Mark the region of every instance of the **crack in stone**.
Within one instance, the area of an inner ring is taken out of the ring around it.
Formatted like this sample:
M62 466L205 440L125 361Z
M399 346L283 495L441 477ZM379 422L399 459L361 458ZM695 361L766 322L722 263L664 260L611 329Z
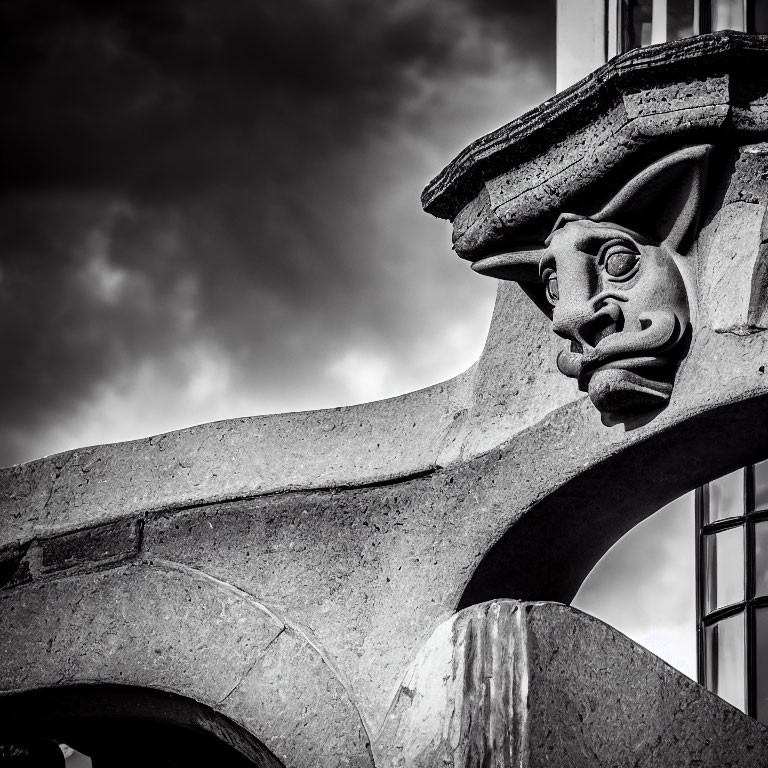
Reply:
M286 631L287 627L283 626L276 634L253 660L246 671L242 674L238 680L224 696L217 702L217 706L223 705L236 691L249 676L259 662L267 651Z
M350 703L356 712L368 743L372 743L370 726L363 712L353 687L337 667L331 658L314 637L309 630L281 615L275 609L259 600L254 596L242 589L230 583L217 578L197 568L173 561L162 559L138 560L133 564L142 564L161 569L172 570L196 576L210 582L248 602L270 617L279 626L285 630L291 630L317 654L343 689Z

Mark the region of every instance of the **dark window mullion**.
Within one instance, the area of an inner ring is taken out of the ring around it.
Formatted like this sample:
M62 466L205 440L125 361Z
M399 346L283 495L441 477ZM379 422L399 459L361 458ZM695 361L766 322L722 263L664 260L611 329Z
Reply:
M698 34L705 34L712 31L712 4L713 0L698 0L699 10L699 29Z
M722 607L712 611L704 616L701 623L705 627L710 626L730 617L741 613L747 605L746 601L741 601Z
M756 668L755 611L754 602L756 586L755 559L755 520L749 518L746 522L745 541L746 548L745 567L746 573L745 596L747 600L747 606L745 636L745 656L747 667L747 714L755 718L757 709L756 694ZM754 495L753 483L754 479L753 465L748 465L744 471L744 508L746 513L753 509Z
M748 602L746 610L745 645L746 673L747 714L755 718L757 709L756 692L756 662L755 623L755 609L754 604Z
M708 484L696 488L695 495L696 535L695 565L696 573L696 612L697 672L699 684L706 685L706 673L705 642L703 620L705 577L704 568L705 558L702 550L704 539L702 530L706 516L706 506L708 499Z
M631 10L629 0L618 0L619 45L618 52L623 53L631 49L632 43L630 28L631 22Z
M755 4L754 0L744 0L745 8L745 30L749 33L754 33L756 27L755 8Z
M736 528L744 524L744 516L740 516L738 517L730 517L707 524L702 527L701 533L705 535L720 532L734 528Z

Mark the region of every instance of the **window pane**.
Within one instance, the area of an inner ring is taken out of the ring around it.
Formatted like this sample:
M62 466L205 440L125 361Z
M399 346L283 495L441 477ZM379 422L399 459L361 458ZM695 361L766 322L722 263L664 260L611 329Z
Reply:
M720 30L729 29L740 31L745 31L744 6L743 0L716 0L713 4L713 30Z
M754 465L754 509L768 509L768 460L767 460Z
M758 597L768 595L768 521L755 524L754 528L755 538L755 596Z
M708 514L705 523L712 522L730 517L735 517L744 515L743 502L743 481L744 471L740 469L734 472L719 478L709 483L709 501Z
M713 534L709 534L704 537L705 575L705 614L714 610L744 600L744 540L743 525Z
M671 41L691 36L694 34L694 0L668 0L667 5L667 32L666 37L667 41Z
M764 724L768 724L768 608L760 608L755 611L756 651L756 718Z
M705 663L707 688L743 711L745 710L745 666L744 643L744 616L743 612L705 628Z
M768 0L754 0L754 32L760 34L768 34Z
M622 50L628 50L650 44L652 37L652 0L622 0Z

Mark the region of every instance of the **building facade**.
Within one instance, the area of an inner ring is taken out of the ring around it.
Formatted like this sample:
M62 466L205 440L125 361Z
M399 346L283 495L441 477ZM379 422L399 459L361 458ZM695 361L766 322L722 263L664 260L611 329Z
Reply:
M768 34L768 5L762 0L557 0L557 91L562 90L586 76L617 55L640 47L668 42L722 30L730 30L759 34Z
M763 767L768 761L768 731L758 722L765 710L762 658L765 463L768 452L768 305L765 294L768 271L768 41L748 32L717 31L627 51L530 113L469 145L424 191L424 208L454 225L453 249L476 272L500 283L485 352L472 368L457 378L399 398L341 409L219 422L134 442L81 449L0 471L0 742L54 738L116 766L128 762L113 746L127 739L161 744L157 764L322 767L687 765ZM602 622L569 606L592 566L622 534L675 497L699 486L702 676L711 693ZM645 4L624 4L641 43L658 37L655 14L638 26ZM600 6L589 22L610 19L610 6Z

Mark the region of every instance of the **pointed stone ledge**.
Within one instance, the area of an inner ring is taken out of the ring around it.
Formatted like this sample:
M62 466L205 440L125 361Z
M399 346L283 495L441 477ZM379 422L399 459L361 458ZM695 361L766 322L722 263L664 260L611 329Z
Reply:
M545 236L553 222L553 214L565 204L576 206L584 195L608 194L615 178L647 156L687 143L727 141L734 143L753 143L768 132L768 38L729 31L633 50L609 62L588 77L514 121L472 143L431 182L421 198L426 212L454 222L454 247L461 256L473 260L498 248L503 240L536 241Z
M481 765L527 768L538 766L634 766L640 768L694 764L703 768L756 768L768 765L768 730L609 626L573 608L555 603L527 603L505 600L471 606L437 628L407 672L375 744L378 768L426 768L443 764L459 768Z

